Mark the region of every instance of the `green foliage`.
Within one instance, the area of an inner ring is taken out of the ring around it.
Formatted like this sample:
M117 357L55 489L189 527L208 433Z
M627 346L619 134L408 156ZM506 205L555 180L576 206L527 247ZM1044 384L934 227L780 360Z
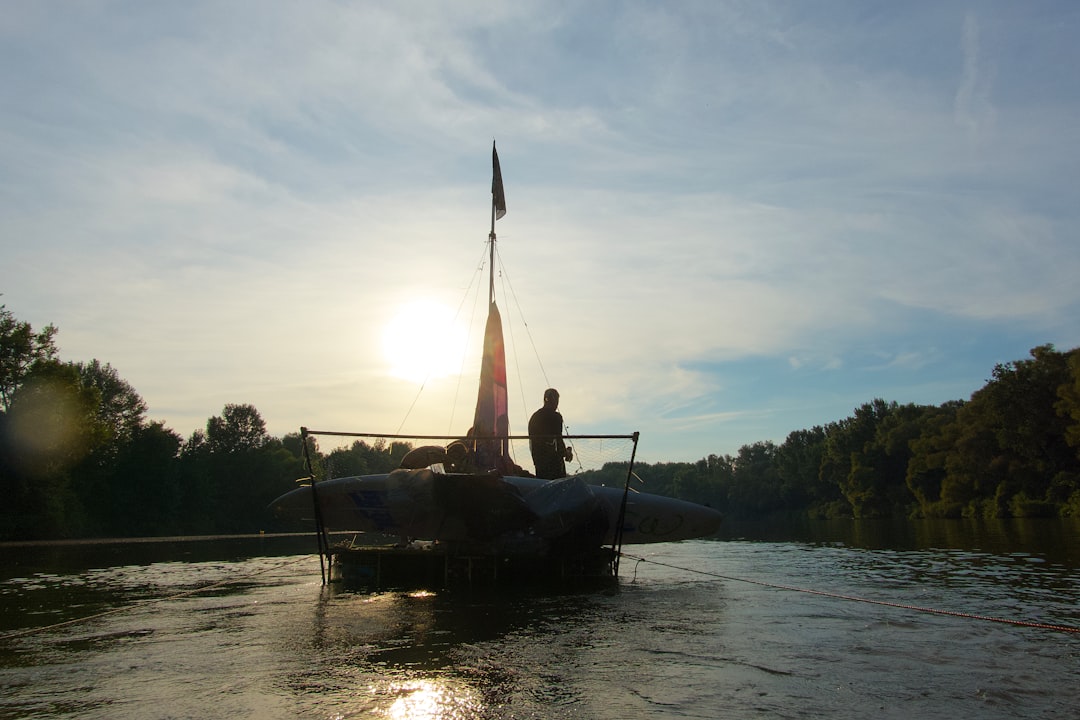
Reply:
M24 377L4 414L3 453L5 457L0 487L13 500L0 509L0 528L6 528L14 536L76 536L85 531L86 519L75 492L79 468L85 459L101 449L107 440L109 430L96 418L100 395L95 388L82 387L76 367L52 361L36 363L33 372Z
M1068 354L1064 381L1058 388L1058 400L1055 406L1057 413L1066 421L1065 439L1069 446L1074 448L1080 458L1080 352L1074 351Z
M55 361L57 354L54 339L57 329L50 324L36 334L29 323L17 321L4 305L0 305L0 408L5 412L9 410L14 395L26 376L39 364Z
M327 474L334 477L340 477L386 473L400 466L401 460L411 448L410 444L398 442L387 444L385 440L379 439L372 444L360 440L354 441L350 447L336 449L327 456L324 462Z
M80 469L75 491L92 523L86 528L86 534L105 536L141 536L179 533L178 521L180 478L177 456L181 441L179 436L158 422L138 424L123 442L110 444L87 459Z
M957 434L956 415L963 403L956 401L934 408L927 408L921 418L919 435L911 440L912 455L908 462L905 481L919 509L918 513L925 516L960 517L963 502L944 496L942 490L947 474L946 467L950 450L956 446Z
M226 404L221 416L210 417L207 423L205 436L208 451L212 453L238 453L258 449L270 441L263 419L255 408L248 404Z
M727 496L728 503L747 514L755 515L768 514L781 508L783 504L780 492L781 480L776 464L777 447L773 442L765 441L741 447L732 465L732 477Z
M209 418L205 431L196 431L180 449L180 486L177 499L179 532L191 533L255 532L264 529L270 520L265 509L273 499L293 488L296 480L307 475L303 458L267 434L264 421L254 406L243 404L227 404L221 415Z
M107 426L113 439L119 441L130 440L133 436L145 423L146 403L130 384L121 378L116 370L109 364L102 364L96 359L88 363L75 363L74 367L78 371L81 385L85 388L92 388L98 392L98 402L96 412L98 421Z
M1067 499L1062 497L1061 487L1052 485L1056 476L1067 477L1080 470L1080 460L1068 441L1071 421L1069 391L1075 381L1076 358L1080 350L1061 353L1046 345L1032 349L1030 359L995 366L992 379L956 410L953 418L939 427L936 435L928 435L918 447L919 461L909 473L909 480L920 485L919 473L933 464L940 487L939 503L928 502L922 511L928 515L983 517L1036 516L1066 513Z
M793 431L777 450L774 461L781 484L780 492L788 506L801 508L806 507L815 515L834 515L833 507L842 499L838 486L822 481L820 469L824 458L826 431L819 425L811 429ZM851 514L848 510L838 514Z
M900 405L876 399L856 409L852 417L832 424L825 429L820 473L823 483L838 488L855 517L886 517L905 513L915 501L904 479L912 455L911 444L920 434L925 415L934 409L913 405Z

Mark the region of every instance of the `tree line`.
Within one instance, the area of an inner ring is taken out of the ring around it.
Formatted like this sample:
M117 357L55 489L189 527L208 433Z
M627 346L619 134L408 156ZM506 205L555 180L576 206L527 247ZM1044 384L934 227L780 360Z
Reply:
M229 404L186 440L159 421L148 421L146 403L111 365L98 362L64 362L59 359L52 324L37 332L0 306L0 540L217 534L309 529L276 521L268 512L269 503L312 472L321 479L330 469L340 475L386 472L396 467L410 447L401 443L361 442L323 454L312 437L306 459L300 433L271 438L257 409L250 404Z
M209 534L308 529L270 518L267 507L274 498L296 486L297 478L389 472L411 448L409 443L359 440L324 454L311 437L306 457L299 432L271 438L256 407L232 403L185 439L159 421L148 420L146 403L108 363L62 361L57 354L54 325L38 331L0 307L0 540L51 538ZM751 517L782 513L824 517L1021 517L1080 516L1080 349L1062 353L1047 345L1032 349L1030 358L996 366L989 382L967 401L951 401L939 406L903 405L876 399L856 409L851 417L823 426L792 432L780 446L768 440L741 447L736 455L710 455L693 463L636 464L635 472L645 491L711 505L732 516ZM590 482L622 485L627 465L610 463L586 476Z
M853 416L825 425L792 432L781 445L766 440L741 447L736 455L711 455L694 463L636 464L635 471L649 492L705 503L739 518L791 514L813 517L920 518L1080 517L1080 348L1063 353L1048 344L1030 350L1030 358L996 365L989 381L966 401L951 401L938 406L895 403L876 399L855 409ZM623 483L627 466L612 463L593 475L592 482Z

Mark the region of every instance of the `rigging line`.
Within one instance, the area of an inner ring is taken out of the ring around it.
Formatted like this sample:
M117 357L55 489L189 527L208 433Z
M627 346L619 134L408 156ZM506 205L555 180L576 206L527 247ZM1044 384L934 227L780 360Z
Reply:
M468 354L474 327L478 314L477 310L480 300L483 282L477 281L473 294L473 301L466 338L466 345L461 359L454 405L452 406L450 424L448 428L449 433L453 433L453 421L457 408L457 400L460 394L461 385L465 377L465 361ZM487 244L488 240L484 245L484 251L473 278L482 277L482 272L486 265L487 251ZM469 291L472 287L471 283L462 300L461 307L463 307ZM483 338L480 345L481 362L483 354ZM471 428L474 419L470 417L468 421Z
M509 279L509 274L502 265L500 256L500 271L506 278L506 285L510 291L510 295L513 299L514 306L517 308L519 317L526 330L526 334L528 338L541 371L546 387L550 387L551 384L549 380L541 358L536 346L534 339L531 334L531 330L522 310L512 284Z
M509 274L502 263L500 254L499 258L500 276L503 280L504 288L509 288L509 296L513 298L513 304L517 310L531 347L535 356L543 378L545 388L552 386L548 377L530 328L509 278ZM579 453L571 441L570 446L573 450L574 457L578 464L579 471L583 469ZM516 351L515 343L515 367L518 373L518 378L523 377L519 365L519 356ZM524 394L524 387L519 383L523 407L527 410L529 406ZM570 428L564 423L563 431L566 435L570 434ZM511 324L511 339L513 340L513 332Z
M524 385L520 380L523 376L520 367L520 354L517 350L516 338L514 334L514 323L510 321L513 317L508 314L508 321L506 324L511 342L512 353L516 375L519 381L516 383L521 399L522 406L527 414L529 406L525 396ZM500 280L503 287L503 293L504 297L508 297L513 296L512 289L508 276L503 265L501 256L497 253L500 269ZM518 313L520 317L520 308L518 308ZM516 295L514 298L516 304Z
M992 622L1002 624L1062 632L1080 634L1080 627L1011 619L956 611L945 610L895 602L878 600L831 592L778 584L736 577L680 566L626 553L621 554L626 557L637 560L639 564L645 562L670 568L725 580L747 583L769 588L804 593L830 598L870 604L931 614Z
M502 261L501 254L496 253L498 258L500 273L500 279L502 283L505 297L512 299L512 305L521 321L544 380L544 387L551 386L530 329L523 312L507 270ZM526 417L528 417L530 405L526 397L524 384L519 380L524 377L520 368L521 360L521 355L517 350L516 339L513 332L514 322L508 322L509 331L514 350L513 354L516 372L519 379L517 385ZM507 317L512 319L512 314Z
M525 383L520 381L524 378L521 368L521 354L518 350L514 328L513 315L509 306L506 325L511 343L513 361L517 379L516 385L525 417L529 417L529 409L530 405L525 395ZM520 304L517 298L505 266L502 261L501 254L496 250L499 266L499 275L503 290L503 297L514 302L508 304L515 308L528 337L532 341L527 324L524 319ZM516 462L516 449L511 442L510 447L511 458ZM543 367L541 363L541 370L543 373ZM533 347L535 354L535 343ZM531 446L528 447L531 453Z
M419 399L426 385L427 379L427 377L421 384L412 402L406 412L399 426L395 431L395 435L400 434L403 427Z
M33 635L60 628L74 625L139 608L172 600L194 595L224 586L240 582L274 570L278 570L303 561L308 562L311 556L299 556L268 568L251 572L238 577L233 577L185 591L180 592L158 598L147 599L87 616L72 619L44 626L31 628L0 634L0 641Z
M476 268L463 294L454 317L455 322L460 315L472 290L473 302L473 308L470 314L469 323L466 336L466 342L461 357L453 401L451 405L451 411L447 429L448 434L453 432L453 423L457 408L465 371L465 362L468 355L469 340L472 336L472 331L476 316L476 310L481 284L478 279L482 277L487 250L487 246L485 242L479 263L476 264ZM474 283L476 288L473 292Z

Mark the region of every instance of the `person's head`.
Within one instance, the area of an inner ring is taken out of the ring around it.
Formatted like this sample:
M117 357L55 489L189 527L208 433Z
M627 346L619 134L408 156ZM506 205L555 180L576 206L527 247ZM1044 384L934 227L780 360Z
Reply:
M553 388L548 388L544 394L544 405L553 408L557 408L559 401L559 394L557 390Z

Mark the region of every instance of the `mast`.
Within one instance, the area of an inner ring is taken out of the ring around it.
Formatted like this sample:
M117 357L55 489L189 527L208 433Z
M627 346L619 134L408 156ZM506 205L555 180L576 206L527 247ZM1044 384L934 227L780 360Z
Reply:
M489 300L488 317L485 329L484 342L477 402L473 426L474 451L477 465L484 471L505 467L509 458L509 434L508 401L505 354L501 318L495 299L494 282L495 222L506 214L505 198L498 156L493 141L492 160L493 165L491 225L489 235Z
M492 209L492 223L491 230L489 234L489 250L490 254L489 261L489 305L495 302L494 287L494 259L496 238L496 234L494 229L495 215L495 207L493 202Z

